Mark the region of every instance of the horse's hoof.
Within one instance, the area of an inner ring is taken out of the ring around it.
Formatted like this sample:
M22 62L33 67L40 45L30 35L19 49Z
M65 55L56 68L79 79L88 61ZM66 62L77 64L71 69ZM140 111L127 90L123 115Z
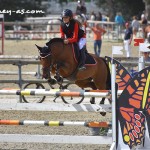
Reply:
M93 100L90 100L91 105L92 104L95 104L95 100L91 99Z
M58 77L60 78L56 80L60 83L64 82L63 81L63 78L62 77Z
M104 101L102 100L101 99L100 104L104 104Z
M54 79L51 79L47 81L52 85L56 84L58 82Z
M106 112L100 112L101 115L104 116L106 115Z
M62 83L63 82L63 78L59 76L54 76L54 78L58 81L56 82Z
M101 102L100 100L100 104L104 104L105 100L105 98L102 98Z

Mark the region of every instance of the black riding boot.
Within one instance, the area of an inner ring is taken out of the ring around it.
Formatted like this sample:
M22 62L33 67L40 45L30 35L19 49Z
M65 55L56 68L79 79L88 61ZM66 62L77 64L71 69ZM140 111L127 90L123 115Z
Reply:
M85 64L85 48L84 48L80 50L80 60L81 60L79 68L80 72L82 70L84 70L86 69Z

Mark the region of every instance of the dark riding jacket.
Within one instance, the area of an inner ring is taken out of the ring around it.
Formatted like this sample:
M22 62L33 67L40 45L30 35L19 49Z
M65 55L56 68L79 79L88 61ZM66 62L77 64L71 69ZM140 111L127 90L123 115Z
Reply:
M60 27L61 38L62 38L64 39L66 35L67 40L68 38L69 43L71 43L78 42L80 38L85 38L85 34L83 30L80 28L78 23L73 19L72 19L68 25L62 22L61 26Z

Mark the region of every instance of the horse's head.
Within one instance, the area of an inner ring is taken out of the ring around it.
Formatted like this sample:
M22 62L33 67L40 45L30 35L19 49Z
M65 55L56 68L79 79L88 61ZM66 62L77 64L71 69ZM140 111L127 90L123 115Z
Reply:
M40 60L40 64L41 62L43 72L42 77L46 79L51 79L51 73L50 75L51 68L51 64L52 66L51 61L51 52L49 48L47 46L41 47L37 45L35 46L38 48L39 52L40 56L39 54Z

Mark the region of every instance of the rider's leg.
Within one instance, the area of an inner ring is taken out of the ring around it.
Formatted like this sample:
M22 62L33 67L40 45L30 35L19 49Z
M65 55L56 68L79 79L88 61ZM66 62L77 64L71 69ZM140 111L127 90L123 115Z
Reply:
M85 53L86 47L85 46L80 50L81 62L79 68L79 70L85 70L86 69L85 64L85 58L86 60Z
M80 39L78 45L79 43L80 54L81 60L80 58L81 62L79 68L79 70L85 70L86 69L85 64L85 58L86 44L86 39L84 38L82 38Z

